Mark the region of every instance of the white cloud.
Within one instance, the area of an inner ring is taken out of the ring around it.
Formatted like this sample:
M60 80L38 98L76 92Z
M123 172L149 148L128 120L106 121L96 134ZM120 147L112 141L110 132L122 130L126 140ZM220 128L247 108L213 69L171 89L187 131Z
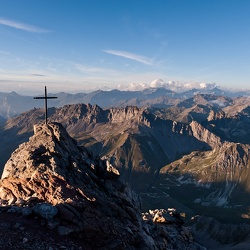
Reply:
M123 90L131 90L129 91L138 90L142 90L148 88L164 88L169 89L176 92L182 92L193 89L200 89L198 90L205 89L212 89L217 86L216 85L215 83L207 83L201 82L203 83L197 82L191 82L173 81L165 82L161 79L156 79L150 83L132 83L128 85L123 87Z
M155 80L150 83L150 87L155 88L163 87L167 85L166 84L162 79L157 79Z
M124 51L110 50L103 50L104 52L114 55L119 56L133 60L149 65L153 64L152 63L152 60L143 56L142 56L128 52Z
M9 20L4 18L0 18L0 24L3 25L14 28L21 30L22 30L35 33L46 33L51 31L44 29L31 25L27 24L12 20Z

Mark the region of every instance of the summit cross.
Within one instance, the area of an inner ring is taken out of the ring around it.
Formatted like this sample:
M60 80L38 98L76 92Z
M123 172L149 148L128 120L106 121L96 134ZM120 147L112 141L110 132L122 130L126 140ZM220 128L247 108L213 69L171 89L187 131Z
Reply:
M55 99L58 97L48 97L47 94L47 89L45 85L45 96L41 97L34 97L34 99L44 99L45 107L45 124L47 124L47 99Z

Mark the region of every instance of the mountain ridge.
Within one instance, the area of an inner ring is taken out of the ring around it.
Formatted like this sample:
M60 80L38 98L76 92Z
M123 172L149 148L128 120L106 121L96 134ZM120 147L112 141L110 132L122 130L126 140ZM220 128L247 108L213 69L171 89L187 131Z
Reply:
M232 92L220 90L218 87L212 88L194 89L182 92L175 92L169 89L162 87L152 87L139 91L128 91L115 89L108 91L98 90L88 93L83 93L71 94L63 92L52 94L57 96L58 99L51 101L52 106L59 107L68 104L85 103L96 104L103 108L120 107L124 107L129 105L143 107L153 106L152 107L164 108L172 106L179 102L199 94L207 94L219 96L227 96L231 98L248 95L248 92ZM7 93L0 92L0 115L6 119L8 119L28 110L32 107L36 107L38 108L43 107L43 102L35 100L34 101L32 96L26 96L20 95L15 92Z

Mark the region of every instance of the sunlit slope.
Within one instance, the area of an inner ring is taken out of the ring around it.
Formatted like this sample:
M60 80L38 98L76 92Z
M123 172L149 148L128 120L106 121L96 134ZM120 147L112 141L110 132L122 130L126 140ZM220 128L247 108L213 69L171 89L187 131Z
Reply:
M241 219L249 217L250 199L250 154L249 156L250 145L230 142L224 142L220 144L214 144L212 150L206 151L196 151L168 164L160 170L160 175L158 182L159 188L167 190L166 192L196 212L212 216L223 221L239 222ZM206 129L203 130L205 135Z

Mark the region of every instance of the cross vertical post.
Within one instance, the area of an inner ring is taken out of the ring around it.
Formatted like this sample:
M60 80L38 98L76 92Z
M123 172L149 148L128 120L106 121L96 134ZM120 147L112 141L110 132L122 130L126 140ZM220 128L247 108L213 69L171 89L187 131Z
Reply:
M44 99L45 109L45 124L47 124L47 115L48 117L47 110L47 99L54 99L58 97L48 97L47 94L47 89L45 85L45 96L43 97L34 97L34 99Z
M47 97L48 99L47 94L47 89L45 85L45 124L47 124Z

